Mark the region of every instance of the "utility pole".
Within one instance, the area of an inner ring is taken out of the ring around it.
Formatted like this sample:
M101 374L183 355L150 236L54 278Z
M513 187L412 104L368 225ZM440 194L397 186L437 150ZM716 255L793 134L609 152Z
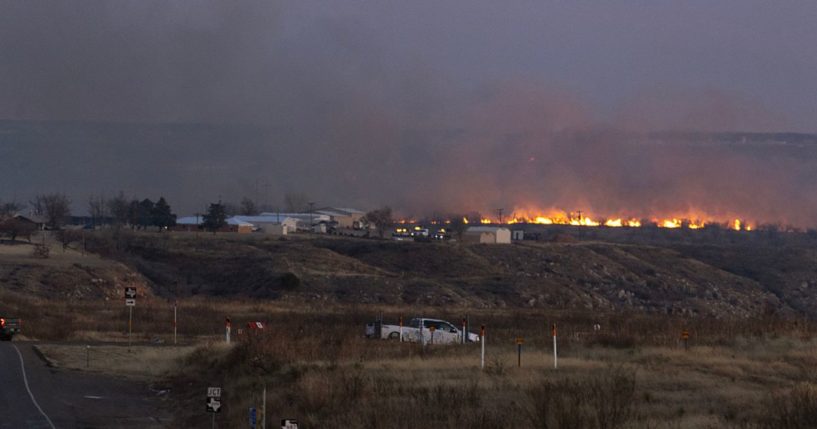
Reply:
M499 223L500 225L503 224L503 208L501 208L497 209L497 210L499 218Z

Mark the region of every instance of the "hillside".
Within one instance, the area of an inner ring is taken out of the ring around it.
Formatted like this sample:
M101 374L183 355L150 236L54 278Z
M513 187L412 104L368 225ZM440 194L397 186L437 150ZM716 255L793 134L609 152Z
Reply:
M788 244L755 242L719 244L710 243L653 245L582 241L571 243L527 242L506 246L468 245L449 243L409 243L332 237L280 240L257 236L194 234L123 234L117 238L103 233L88 241L90 248L130 268L151 285L158 296L204 296L249 297L297 302L363 303L458 306L486 308L519 307L601 310L631 309L653 313L711 315L720 317L757 315L766 313L817 315L817 301L809 291L817 285L817 250L799 242Z
M0 245L0 286L5 290L47 298L94 299L120 298L122 286L136 285L147 294L167 299L179 296L255 298L291 302L364 303L485 308L558 308L600 311L628 309L660 314L707 315L722 317L769 314L817 316L817 250L805 233L783 240L668 241L663 239L651 244L580 239L570 243L528 241L506 246L470 245L451 243L410 243L334 237L277 239L261 236L97 232L87 238L88 254L55 246L49 259L35 259L28 244Z

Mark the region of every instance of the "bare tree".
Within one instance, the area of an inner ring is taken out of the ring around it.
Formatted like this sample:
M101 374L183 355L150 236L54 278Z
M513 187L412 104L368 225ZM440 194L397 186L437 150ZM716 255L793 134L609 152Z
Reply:
M120 226L125 224L128 222L129 210L129 202L122 191L118 195L107 201L107 207L115 225Z
M284 204L286 212L301 212L307 210L309 203L309 198L305 194L301 193L287 193L284 197Z
M103 195L95 196L93 195L89 197L88 206L89 213L92 219L93 226L101 225L103 223L106 216L108 212L108 202Z
M64 224L65 220L70 214L70 208L71 200L64 194L58 193L37 195L31 204L34 209L36 214L46 217L46 224L53 229L58 229Z
M4 220L0 220L0 236L4 235L8 236L13 243L18 237L25 238L30 242L31 241L31 237L37 230L37 226L32 223L14 218L7 218Z
M464 215L455 214L451 215L450 222L446 227L456 236L457 240L461 241L463 235L469 226Z
M239 210L240 210L239 206L234 203L230 202L225 202L221 203L222 208L223 207L225 215L228 217L231 217L236 215L239 214Z
M240 205L239 212L242 215L250 216L257 215L259 211L255 202L251 199L245 196L241 201Z
M11 217L15 215L22 207L14 201L4 202L0 201L0 219L7 217Z
M374 226L378 234L382 239L385 235L385 231L389 229L393 224L392 209L387 206L368 212L364 217L366 222Z

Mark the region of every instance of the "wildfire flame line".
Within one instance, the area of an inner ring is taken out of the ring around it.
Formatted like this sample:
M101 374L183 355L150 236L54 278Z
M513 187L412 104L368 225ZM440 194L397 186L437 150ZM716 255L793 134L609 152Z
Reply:
M513 215L502 220L501 224L520 224L561 225L582 226L587 227L636 228L648 225L654 225L660 228L676 229L677 228L700 229L710 225L721 225L737 231L753 231L753 226L744 219L738 218L726 221L718 221L706 216L690 217L680 216L664 218L658 218L652 217L643 219L623 217L597 218L586 216L579 212L562 213ZM500 224L499 220L487 217L482 217L478 219L463 217L461 221L465 224L479 223L485 225ZM415 219L409 220L404 219L397 222L401 224L417 223ZM441 223L450 224L452 220L439 221L435 220L430 223L434 224Z

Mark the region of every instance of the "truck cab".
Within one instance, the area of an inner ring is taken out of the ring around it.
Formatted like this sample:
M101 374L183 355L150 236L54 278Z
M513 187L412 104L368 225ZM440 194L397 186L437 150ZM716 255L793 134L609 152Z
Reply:
M14 335L20 332L22 323L21 319L15 318L9 318L0 316L0 341L11 341Z

